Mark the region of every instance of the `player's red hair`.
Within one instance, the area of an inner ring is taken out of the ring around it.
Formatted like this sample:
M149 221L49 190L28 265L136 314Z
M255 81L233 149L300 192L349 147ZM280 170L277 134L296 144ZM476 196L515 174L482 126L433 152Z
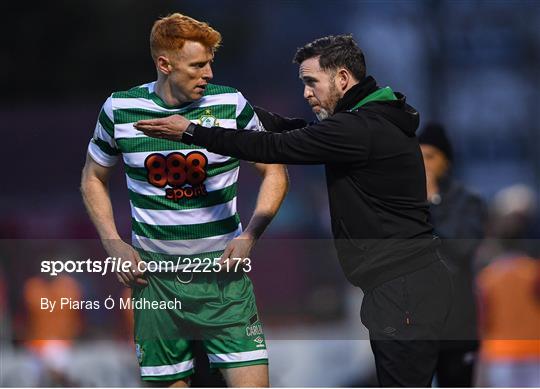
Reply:
M218 48L221 42L221 34L206 23L198 21L185 15L178 13L173 13L156 21L152 28L150 36L150 47L152 56L154 60L165 52L176 51L181 49L186 41L195 41L214 51Z

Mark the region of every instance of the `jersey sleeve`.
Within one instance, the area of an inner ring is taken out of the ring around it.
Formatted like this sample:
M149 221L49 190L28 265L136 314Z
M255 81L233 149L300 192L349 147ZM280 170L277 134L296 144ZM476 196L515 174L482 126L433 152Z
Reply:
M114 138L114 125L112 107L112 99L110 96L105 102L99 114L93 136L88 145L88 153L94 161L103 166L108 167L114 166L118 161L120 152Z
M236 119L237 129L241 129L259 131L266 131L262 123L251 105L240 92L237 92L238 102L237 100L236 115Z

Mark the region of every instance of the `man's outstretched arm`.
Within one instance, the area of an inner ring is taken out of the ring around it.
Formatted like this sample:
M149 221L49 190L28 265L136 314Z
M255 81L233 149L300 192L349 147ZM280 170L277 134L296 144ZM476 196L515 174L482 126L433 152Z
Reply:
M317 124L281 133L227 129L219 127L208 128L193 124L179 114L160 119L139 121L133 125L148 136L186 142L182 137L189 126L194 130L192 143L219 154L232 156L240 159L257 162L268 163L299 164L354 163L367 161L369 142L369 133L362 128L362 119L357 117L352 113L339 113Z
M272 112L267 111L260 107L255 106L254 109L255 112L264 126L265 130L272 132L284 132L289 131L307 126L308 124L305 120L298 118L288 118Z

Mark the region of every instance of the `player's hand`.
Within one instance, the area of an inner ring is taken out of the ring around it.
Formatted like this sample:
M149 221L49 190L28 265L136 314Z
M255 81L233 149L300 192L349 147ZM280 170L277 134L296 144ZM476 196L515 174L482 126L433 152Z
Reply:
M150 137L160 138L175 141L180 141L183 133L184 133L191 122L187 119L180 115L177 114L166 117L157 119L145 120L141 120L135 123L134 126L137 130L141 131L146 135Z
M250 257L250 253L256 242L256 239L247 233L244 233L229 242L224 251L220 259L219 263L221 267L221 271L234 271L239 269L242 270L242 263L236 264L239 262L243 262Z
M135 286L145 286L149 283L144 278L144 274L139 269L137 265L142 261L137 251L130 245L120 240L109 240L104 242L104 246L109 256L114 257L120 262L122 269L122 264L127 261L130 265L128 271L124 272L115 272L116 275L120 283L125 286L131 288Z

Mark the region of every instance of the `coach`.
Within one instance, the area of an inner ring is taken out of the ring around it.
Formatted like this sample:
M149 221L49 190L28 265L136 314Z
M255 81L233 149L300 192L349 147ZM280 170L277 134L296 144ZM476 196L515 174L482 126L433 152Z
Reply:
M372 77L366 75L364 55L350 35L321 37L299 49L293 59L299 66L299 75L304 84L304 95L320 122L310 125L259 110L258 114L268 132L254 132L196 125L179 115L134 123L135 127L149 136L174 140L203 147L212 152L263 163L308 164L325 164L333 234L339 259L345 274L351 283L362 288L365 294L361 312L362 321L369 330L379 381L382 386L430 386L437 359L440 338L451 303L451 283L447 268L437 253L438 242L428 221L429 209L426 197L426 183L422 156L415 133L419 123L419 113L405 102L405 96L394 92L388 87L380 88Z

